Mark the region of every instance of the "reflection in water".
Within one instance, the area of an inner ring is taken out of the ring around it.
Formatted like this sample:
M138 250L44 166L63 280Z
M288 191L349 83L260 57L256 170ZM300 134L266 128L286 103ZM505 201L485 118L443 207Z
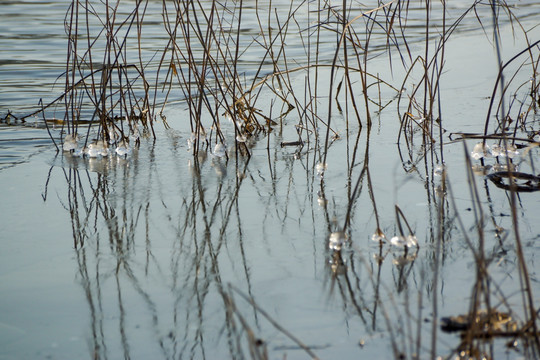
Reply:
M183 167L177 159L187 158L177 136L169 132L170 161L164 164L164 154L152 144L125 159L116 157L82 158L65 153L59 159L66 185L66 193L63 202L71 220L74 246L78 267L78 281L83 287L89 312L90 347L95 359L115 356L134 357L141 353L169 358L202 357L210 358L225 351L233 358L242 357L266 358L269 353L301 350L314 357L316 352L334 347L316 336L307 346L301 336L280 323L285 319L271 315L268 301L258 302L280 279L271 273L284 266L287 273L310 262L296 259L291 244L298 250L306 248L304 244L294 245L282 236L291 236L291 224L302 221L301 230L313 226L313 265L317 268L321 262L329 266L330 294L338 293L341 300L334 298L326 301L341 303L346 329L359 319L367 335L383 330L377 320L378 309L382 307L387 322L391 321L386 309L390 304L380 294L384 260L389 251L383 242L377 248L378 258L363 257L354 240L349 241L355 209L364 193L362 184L369 175L369 142L366 142L363 168L353 188L347 190L346 210L335 198L321 208L313 193L324 199L330 180L332 192L337 184L333 178L319 176L311 153L271 163L284 168L250 170L249 160L229 161L200 152ZM328 248L328 244L317 244L320 238L316 224L321 215L328 233L338 234L339 247ZM414 262L398 265L398 293L405 288ZM368 178L369 197L376 212L374 190ZM341 227L336 220L343 210L347 219ZM297 171L311 173L302 184ZM265 278L272 279L270 285L260 287ZM260 262L270 254L271 262ZM290 249L280 249L287 242ZM260 255L257 248L267 248ZM293 288L285 292L294 296ZM301 215L311 213L312 219ZM268 330L270 325L278 334ZM310 192L301 190L306 185Z
M261 111L274 129L260 144L223 121L223 138L214 138L217 127L208 126L208 136L190 137L194 129L164 133L155 145L142 138L141 152L120 141L110 156L99 143L90 141L83 157L60 153L46 179L63 176L60 199L71 222L77 282L86 294L80 317L92 358L283 358L418 357L430 352L430 358L458 351L466 355L504 352L504 344L480 326L459 339L439 333L440 317L455 314L510 313L525 320L515 328L536 336L535 275L528 276L526 264L533 264L538 234L538 200L522 189L538 188L537 118L516 116L514 133L530 133L529 140L506 141L505 136L491 136L489 146L463 152L443 136L445 128L470 126L467 120L456 120L447 109L462 106L457 98L441 101L439 96L471 88L479 94L497 72L475 76L480 84L470 85L459 71L457 86L447 79L444 64L454 64L461 72L476 64L465 64L468 50L453 52L433 47L432 40L444 42L448 32L478 30L478 16L462 17L463 10L442 2L433 4L432 30L425 34L424 4L418 2L400 14L401 1L389 1L370 17L355 17L365 10L353 8L349 14L325 3L326 16L310 1L305 9L289 2L278 3L275 13L268 7L268 34L292 50L269 61L260 61L273 48L261 33L257 7L246 7L240 40L248 45L238 62L243 77L271 76L277 97L290 105L278 111L272 94ZM24 60L25 67L9 62L0 65L18 87L21 78L36 79L36 88L43 89L64 70L42 68L63 62L65 44L35 46L35 29L26 29L34 40L12 48L10 54ZM25 161L36 148L48 149L51 144L41 128L37 137L28 128L18 140L8 115L2 121L1 167ZM148 50L148 71L158 71L156 49L169 49L160 2L148 2L146 36L137 46ZM363 69L336 68L335 79L345 85L327 107L328 73L323 69L339 54L339 63ZM0 91L8 106L27 106L29 95L6 85ZM35 20L61 24L66 4L54 4L56 19L30 11ZM352 20L343 56L336 52L336 39L348 18ZM409 49L399 54L405 66L386 64L400 43ZM27 23L1 13L6 29ZM73 136L63 138L67 150L84 150ZM180 117L183 123L194 114L167 112L171 125ZM26 2L3 8L29 16ZM209 86L202 91L225 91L213 86L216 76L205 71ZM188 81L179 83L188 99L196 87ZM176 72L174 55L162 70L169 75ZM517 348L526 358L539 357L533 343L530 351ZM316 49L300 43L315 41L305 30L316 30ZM447 16L466 26L447 28ZM536 97L527 113L536 114L537 86L531 94ZM463 108L467 119L473 118L475 105ZM466 11L483 14L480 1ZM44 201L58 201L45 186ZM201 46L192 49L197 60L205 52ZM49 126L63 127L62 121L52 117ZM527 335L524 344L538 342L538 337ZM330 119L325 148L320 143ZM237 13L219 4L227 13L233 20ZM290 5L296 8L294 17L285 15ZM47 65L34 66L47 53ZM279 30L288 24L293 25L287 35ZM34 88L30 96L38 98L41 91ZM321 56L312 63L311 50ZM282 113L274 124L271 113ZM466 155L465 177L460 169ZM468 45L467 36L456 41ZM266 98L268 88L257 93ZM482 175L475 179L469 170ZM484 58L476 59L484 67Z
M505 239L503 222L495 210L504 194L491 195L488 179L484 179L485 196L480 195L471 173L460 191L470 191L471 201L451 189L440 148L407 144L407 159L399 154L404 171L389 177L386 156L379 157L388 147L368 130L357 129L329 145L327 162L322 163L320 144L293 149L283 146L280 137L272 138L275 144L254 144L251 157L227 156L223 147L200 148L196 155L186 152L183 135L168 131L163 140L155 144L146 140L127 157L79 158L64 152L58 161L65 179L66 193L61 200L70 216L79 282L84 289L89 315L89 346L94 358L123 357L206 358L319 357L333 357L342 350L348 356L360 350L373 356L381 346L390 346L394 358L411 357L431 350L432 358L451 347L441 340L437 324L441 309L456 311L465 298L473 311L492 308L493 280L485 269L496 262L506 266L513 251ZM454 278L470 271L459 258L472 258L475 278L456 283ZM487 202L495 236L488 239L483 203ZM517 270L508 268L496 280L501 282ZM473 215L463 220L463 203ZM470 296L462 291L463 283L473 288ZM479 344L471 340L464 345L470 351ZM467 169L473 172L473 161L467 157ZM508 169L517 160L506 157Z
M324 175L318 174L317 152L289 153L278 146L261 152L270 159L270 166L259 156L227 160L202 151L195 156L187 155L183 137L169 130L163 143L142 142L144 149L136 150L129 157L77 158L65 153L55 162L61 166L67 192L60 198L71 220L78 281L84 290L89 317L88 340L94 358L126 357L205 358L227 357L244 358L331 356L339 351L342 338L349 344L363 344L346 350L349 355L360 349L365 353L390 344L393 356L420 353L437 341L439 308L449 299L464 298L444 291L446 283L455 281L441 273L454 266L452 240L467 233L451 199L452 190L444 191L447 169L429 165L423 173L414 175L425 193L428 218L421 221L409 203L394 206L380 189L380 167L372 167L369 130L354 134L348 153L351 165L329 163ZM510 250L502 230L489 257L505 261ZM492 222L502 229L488 184L484 181ZM485 294L486 279L480 272L472 289L475 294ZM391 237L402 237L406 247L396 247L391 244ZM473 239L465 238L474 254L480 254ZM53 166L51 174L60 171Z
M139 328L149 326L137 323L148 317L153 340L145 339L145 346L158 348L165 358L210 357L217 342L226 344L231 357L239 357L267 346L256 346L260 340L252 338L252 331L244 340L243 331L248 330L242 313L234 309L232 295L222 282L223 268L229 276L230 268L243 269L237 274L243 278L242 287L251 293L250 277L238 196L244 181L254 180L252 176L226 177L228 163L214 157L209 165L201 151L191 162L190 169L191 176L177 181L179 195L169 187L171 179L163 179L153 146L148 149L149 158L141 161L134 155L128 159L83 159L64 154L64 174L67 187L66 208L70 214L79 273L79 280L85 291L91 318L92 350L95 358L106 358L120 350L124 357L132 357L140 352L134 348ZM163 308L163 299L157 296L155 282L159 292L171 293L169 310ZM168 237L170 233L175 234L171 244L166 246L158 237ZM246 174L248 162L236 165L238 174ZM215 176L210 176L208 165L215 171ZM178 150L173 143L173 154ZM221 305L214 303L221 298Z
M356 105L346 104L333 119L332 139L323 145L318 132L319 115L305 118L306 111L318 99L295 100L299 119L283 116L261 144L248 144L234 131L239 148L249 148L250 158L226 147L227 127L218 141L167 131L157 145L142 138L141 151L123 145L116 148L117 157L103 153L103 148L89 146L83 159L65 151L57 161L65 180L66 192L60 199L70 217L77 268L77 279L84 291L89 315L88 345L93 358L195 358L342 357L357 354L375 358L390 343L394 358L415 358L430 351L432 359L450 347L437 330L440 308L454 312L468 295L473 313L483 307L492 308L493 276L485 270L496 260L504 265L512 249L505 241L502 222L495 213L496 204L505 195L491 196L488 181L484 179L485 196L481 196L471 175L460 185L460 193L450 191L444 151L441 120L417 112L416 84L406 113L399 117L398 146L400 170L389 171L396 147L389 147L389 134L376 138L374 128L349 125L349 119L360 119ZM512 169L514 153L491 147L493 157L505 157L506 163L492 164ZM488 239L483 203L487 202L496 237ZM468 276L464 258L471 258L475 279L457 280L453 277ZM477 160L488 155L483 146L472 156ZM472 210L470 219L463 219L464 202ZM365 116L372 121L365 88ZM73 138L64 139L66 147L74 150ZM428 95L427 83L439 84L425 77L424 97ZM464 283L473 288L470 296L462 291ZM433 94L429 112L438 111ZM391 102L382 102L379 89L379 111ZM459 164L460 157L453 155L451 165ZM498 276L501 282L513 271ZM405 89L397 93L405 97Z

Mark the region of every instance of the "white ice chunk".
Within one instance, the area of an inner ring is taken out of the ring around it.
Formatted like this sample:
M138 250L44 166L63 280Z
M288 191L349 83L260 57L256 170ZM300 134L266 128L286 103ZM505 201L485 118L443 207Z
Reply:
M336 251L339 251L347 240L347 235L343 232L340 231L336 232L332 232L330 235L328 242L329 249Z
M476 160L486 157L489 155L489 150L490 150L488 145L485 145L481 142L476 144L471 153L471 157L475 159Z

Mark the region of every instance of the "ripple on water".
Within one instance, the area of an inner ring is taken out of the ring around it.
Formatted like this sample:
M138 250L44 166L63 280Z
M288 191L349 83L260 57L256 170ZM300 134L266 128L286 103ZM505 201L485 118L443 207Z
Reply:
M29 158L42 151L51 149L52 142L45 129L19 126L12 126L0 125L0 170L28 161Z

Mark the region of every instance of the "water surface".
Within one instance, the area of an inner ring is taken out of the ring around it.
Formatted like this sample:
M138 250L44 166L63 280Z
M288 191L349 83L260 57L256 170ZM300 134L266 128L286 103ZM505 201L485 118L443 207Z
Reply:
M501 311L511 311L515 319L524 319L513 228L507 193L482 176L475 176L480 200L472 202L465 158L477 141L453 142L449 135L455 132L481 132L497 73L497 62L491 40L471 13L447 43L445 70L441 84L444 149L431 158L418 141L410 149L398 137L400 123L396 101L375 117L370 131L334 109L333 122L341 137L330 146L324 178L317 174L317 164L321 161L320 144L314 141L303 147L282 147L281 142L297 140L295 126L301 119L294 111L268 136L254 143L251 157L216 157L210 148L194 157L188 149L189 129L187 106L180 95L164 109L171 129L156 123L157 139L144 138L128 157L83 158L56 151L40 116L21 121L4 121L0 126L0 212L0 359L69 358L250 358L249 343L267 351L270 358L304 359L310 355L287 334L292 334L320 358L394 358L395 350L411 356L419 343L422 358L429 358L433 322L444 316L468 313L477 267L467 241L477 246L480 233L484 235L486 256L490 258L490 275L507 304L493 304ZM63 26L66 4L61 2L12 2L0 4L0 44L3 49L0 60L0 115L4 118L9 108L15 115L32 113L41 97L45 104L61 94L66 41ZM540 204L538 192L520 194L518 205L519 229L537 305L539 290L536 268L540 228L536 220ZM381 247L371 240L378 223L388 239L398 233L394 205L401 207L421 246L408 252L409 261L403 261L404 251L386 243ZM330 251L327 238L344 224L354 187L361 176L361 186L352 202L348 238L341 252ZM500 20L504 60L509 58L525 47L522 35L512 35L510 21ZM516 10L530 39L540 38L536 21L540 6L516 3ZM412 53L423 54L423 11L410 9L409 18ZM399 83L406 70L396 65L390 69L382 47L369 69ZM142 44L147 49L159 48L161 29L160 3L149 2L148 31L156 34L155 41ZM438 331L436 355L447 356L458 346L459 336ZM514 159L521 171L537 173L538 147ZM451 188L443 199L436 194L442 178L435 172L444 156ZM441 247L439 277L434 281L439 219L444 222L445 240ZM527 349L507 350L502 340L494 343L497 357L522 358ZM329 71L319 73L322 91L319 108L325 120ZM322 39L322 62L331 63L336 35ZM291 34L291 62L305 60L300 38ZM242 68L249 77L259 56L255 48L243 58ZM312 12L302 7L297 19L303 28L314 19ZM234 149L234 129L230 123L223 123L230 150ZM484 228L478 233L474 207L482 205ZM449 9L449 19L462 13L466 2L458 2ZM47 118L64 118L61 103L47 113ZM293 74L292 83L301 88L305 83L305 73ZM256 36L257 24L246 22L245 37ZM51 124L53 136L60 137L60 126ZM488 158L483 165L495 166L498 159ZM278 11L288 11L287 4L277 4ZM527 80L531 73L524 71L517 76ZM538 130L538 114L530 124ZM362 168L369 170L370 184ZM247 338L251 330L256 340Z

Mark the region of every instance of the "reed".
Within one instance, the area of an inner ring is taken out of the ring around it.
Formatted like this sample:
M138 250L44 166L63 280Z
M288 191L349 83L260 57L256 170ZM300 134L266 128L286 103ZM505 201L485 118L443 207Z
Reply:
M338 7L326 2L292 1L286 13L278 13L270 2L256 1L254 7L241 0L226 3L200 0L163 2L159 7L145 0L133 3L72 1L66 16L67 50L64 77L64 94L55 100L65 106L62 134L64 149L91 157L92 145L115 148L118 155L123 157L145 137L156 137L155 126L160 120L167 128L166 107L180 103L186 107L188 116L180 126L188 130L194 180L190 200L181 204L186 215L178 234L190 233L197 250L193 265L194 298L205 298L209 284L215 281L224 306L224 327L231 356L268 359L268 346L259 335L258 315L312 358L317 358L316 352L269 315L250 295L221 281L217 258L234 209L238 210L238 196L255 143L266 137L269 169L273 182L278 176L270 158L270 137L279 135L281 148L296 148L295 155L307 157L306 174L318 195L329 236L324 244L331 295L338 294L364 326L374 333L382 315L394 358L435 358L441 354L439 342L441 330L461 333L449 355L464 358L494 357L492 343L501 339L522 340L527 355L539 357L538 313L520 232L519 199L522 192L539 190L536 159L528 161L528 172L517 172L508 151L516 147L530 150L538 146L539 66L539 41L530 41L524 28L527 46L508 61L500 60L482 134L453 133L447 141L441 89L444 81L447 43L465 20L474 17L486 32L481 14L487 4L478 0L450 21L446 2L389 0L367 8L344 0ZM496 255L487 248L487 215L468 145L472 138L481 141L482 155L488 141L495 140L504 153L495 160L503 169L485 178L507 191L512 223L511 236L517 256L520 304L491 277ZM389 215L382 212L370 166L370 137L382 112L392 111L397 122L396 141L404 173L418 177L424 184L432 221L425 231L414 227L418 216L396 200ZM89 200L81 190L81 176L76 170L65 173L75 249L83 248L91 218L101 216L109 226L110 248L122 255L134 245L122 238L133 236L139 214L149 214L149 207L133 208L132 222L120 222L108 204L106 178L99 177ZM452 231L457 227L474 261L474 275L467 314L440 317L440 277ZM445 146L455 141L462 141L473 227L460 215L445 162ZM237 175L234 186L217 187L215 203L207 202L199 166L206 153L236 163ZM364 257L353 228L362 207L368 207L374 216L375 260ZM162 12L164 36L151 52L141 47L149 6ZM327 199L328 178L335 171L342 171L345 175L346 205ZM519 20L504 2L491 1L492 35L498 50L498 18L504 15L520 28ZM406 30L411 7L420 7L425 21L421 40L413 39ZM339 139L347 142L346 162L329 164L330 155ZM378 56L388 59L384 73L373 63ZM421 274L417 292L409 285L414 272ZM256 323L251 323L239 302L247 303ZM429 324L425 325L425 302L431 303ZM394 284L383 282L383 271L390 271ZM242 247L243 266L249 283L248 263ZM246 36L243 28L256 27L256 35ZM217 212L223 215L218 231L214 230ZM129 264L120 260L118 267L130 273ZM65 143L82 140L82 144L67 148ZM332 38L332 51L322 54ZM211 238L212 230L220 236L218 242ZM418 266L420 254L429 260ZM303 63L298 61L298 53L305 55ZM38 110L44 113L51 103ZM196 235L204 228L203 239ZM382 269L391 262L391 271ZM202 300L196 307L203 312Z

